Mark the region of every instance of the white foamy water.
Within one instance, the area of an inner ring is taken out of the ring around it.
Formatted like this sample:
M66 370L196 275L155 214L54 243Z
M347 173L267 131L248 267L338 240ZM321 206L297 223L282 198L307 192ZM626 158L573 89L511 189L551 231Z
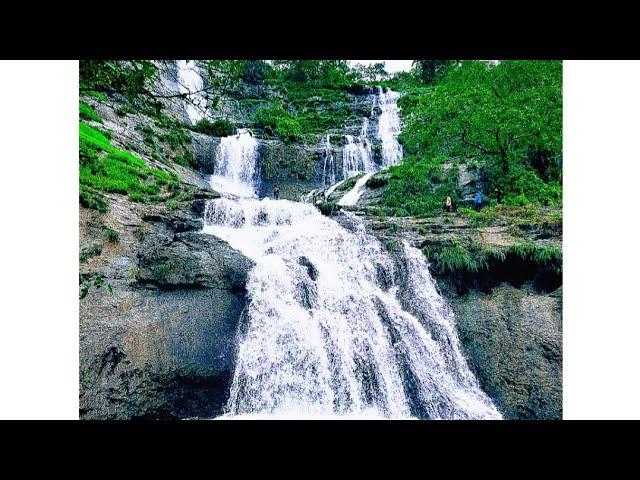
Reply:
M235 135L221 138L220 143L216 151L214 173L210 180L211 187L220 193L243 197L255 197L255 184L256 165L258 150L258 142L248 131L240 129Z
M382 154L384 166L390 166L399 164L403 157L403 150L397 138L401 131L401 124L399 110L397 103L400 93L389 90L385 92L382 87L378 87L378 94L376 95L375 104L380 107L381 112L378 118L378 129L377 136L382 142Z
M203 118L207 108L207 103L203 91L203 81L197 65L195 61L177 60L178 74L177 78L179 91L184 94L189 94L190 102L185 102L185 107L191 123L195 125L199 120Z
M365 185L367 181L373 174L373 173L367 173L357 180L353 188L338 201L338 205L345 206L352 206L356 204L365 190Z
M375 237L365 234L364 227L355 216L347 216L354 228L348 230L310 205L285 200L220 198L207 203L203 232L221 237L256 262L247 281L248 302L241 328L235 369L226 418L461 418L501 418L491 400L480 390L461 353L452 312L438 293L423 255L417 250L404 243L396 263ZM407 285L396 284L394 278L404 278Z

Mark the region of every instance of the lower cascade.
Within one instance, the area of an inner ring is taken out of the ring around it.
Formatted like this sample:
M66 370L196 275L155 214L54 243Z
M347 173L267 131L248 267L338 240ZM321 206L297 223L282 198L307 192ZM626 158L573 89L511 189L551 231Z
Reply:
M220 198L207 203L203 233L217 235L256 262L247 282L248 304L241 320L236 364L225 418L401 418L452 419L501 419L501 414L480 387L462 355L452 311L438 292L422 253L405 242L392 254L375 238L367 234L361 221L352 213L344 213L346 226L322 215L311 205L285 200Z

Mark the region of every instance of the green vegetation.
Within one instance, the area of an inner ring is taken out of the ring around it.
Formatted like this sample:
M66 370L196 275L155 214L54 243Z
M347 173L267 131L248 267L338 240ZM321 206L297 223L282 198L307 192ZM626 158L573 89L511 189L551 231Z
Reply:
M98 123L102 123L102 118L95 112L94 108L83 102L79 102L79 114L81 119L98 122Z
M461 207L457 210L459 215L469 218L473 227L480 227L496 225L526 225L547 223L554 224L562 224L562 211L556 208L542 208L534 204L528 204L520 206L514 206L499 204L493 204L478 211L470 208Z
M118 93L124 95L130 100L142 97L153 97L149 90L149 86L156 71L156 66L149 60L133 61L101 60L82 60L80 64L80 92L95 95L103 95L113 93Z
M236 133L236 128L234 124L226 119L219 119L212 121L206 119L202 119L197 122L193 129L194 131L213 136L220 137L224 137L232 135Z
M81 252L79 258L81 263L86 262L89 258L100 255L102 253L103 245L98 242L94 242L89 245L83 248Z
M147 166L143 160L131 153L114 147L104 133L84 123L80 123L80 201L87 207L100 209L100 201L93 196L97 192L128 194L130 200L144 202L162 200L161 194L163 190L173 191L177 189L179 183L176 176L161 170Z
M330 216L334 213L340 210L341 206L338 206L336 202L325 202L319 205L319 209L322 214L326 216Z
M99 192L85 185L80 186L79 200L81 205L87 208L98 210L101 213L106 213L108 209L108 205L107 201L104 196Z
M383 204L391 209L392 215L401 216L411 215L416 216L429 216L441 211L444 198L457 190L458 186L457 168L453 167L446 170L442 168L442 157L429 162L415 156L409 156L404 159L403 163L390 169L390 177L387 185L383 191Z
M111 243L113 243L118 242L119 238L118 232L111 228L107 227L104 228L103 232L107 240Z
M102 288L109 292L111 295L113 292L112 287L109 283L105 281L103 277L99 275L94 275L86 273L80 273L79 276L80 296L78 297L81 299L85 298L88 294L91 287L95 287L96 290Z
M385 82L406 93L399 102L405 126L400 137L407 155L404 164L391 168L391 178L383 196L385 206L403 209L413 215L427 216L436 214L447 194L458 200L460 193L457 189L457 169L450 168L452 161L476 169L477 175L485 180L490 194L497 187L504 192L503 204L516 206L561 204L562 197L562 61L502 61L497 64L479 61L446 62L420 61L413 74L406 74Z
M556 247L543 246L532 243L521 243L502 248L482 246L475 244L464 246L457 242L442 248L424 247L423 252L427 257L435 271L442 274L476 273L483 270L489 270L494 264L518 259L526 262L530 262L558 273L562 272L562 250Z

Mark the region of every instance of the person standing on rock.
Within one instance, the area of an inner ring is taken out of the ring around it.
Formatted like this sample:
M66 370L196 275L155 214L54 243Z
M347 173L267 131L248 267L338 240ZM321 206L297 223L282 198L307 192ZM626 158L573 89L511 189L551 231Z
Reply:
M452 212L453 208L453 204L452 200L450 196L447 196L444 203L443 208L443 212Z
M479 192L477 192L475 196L475 207L476 211L479 211L481 209L483 201L483 197L481 193Z
M504 195L503 191L499 188L495 188L496 198L497 205L498 204L502 203L502 200Z
M275 200L279 199L279 194L280 190L278 186L279 185L275 185L273 191L273 196Z

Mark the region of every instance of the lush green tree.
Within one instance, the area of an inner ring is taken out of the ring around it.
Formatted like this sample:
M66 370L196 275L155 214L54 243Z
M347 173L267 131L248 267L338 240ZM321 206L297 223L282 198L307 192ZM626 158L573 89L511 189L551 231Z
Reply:
M340 88L351 84L358 79L359 75L349 66L347 61L343 60L277 60L273 62L280 79L286 82L303 83L309 84L317 87L334 88Z
M389 78L389 73L385 70L385 66L383 62L379 62L374 64L368 65L356 64L353 68L355 74L359 76L363 81L372 83L385 80Z
M139 61L93 60L82 60L80 64L80 92L120 93L131 99L144 95L150 96L149 86L156 72L156 66L150 61L145 60Z
M419 76L425 84L429 84L442 77L446 72L447 68L457 63L457 60L414 60L413 67Z
M475 159L479 162L490 182L515 195L523 193L522 178L528 179L525 183L559 182L561 178L562 136L562 63L558 61L504 61L497 64L478 61L467 61L449 69L446 75L430 92L402 99L400 105L407 110L405 130L401 137L408 152L431 158L443 155L449 158ZM534 174L523 174L528 169Z
M562 63L558 61L464 61L451 64L430 85L425 85L416 70L392 77L384 84L405 93L399 101L404 122L401 138L406 156L403 164L391 169L391 178L384 194L385 204L395 212L423 215L434 215L447 194L459 200L457 163L475 170L488 188L484 193L491 197L495 187L504 192L504 203L519 205L559 203L562 199Z

